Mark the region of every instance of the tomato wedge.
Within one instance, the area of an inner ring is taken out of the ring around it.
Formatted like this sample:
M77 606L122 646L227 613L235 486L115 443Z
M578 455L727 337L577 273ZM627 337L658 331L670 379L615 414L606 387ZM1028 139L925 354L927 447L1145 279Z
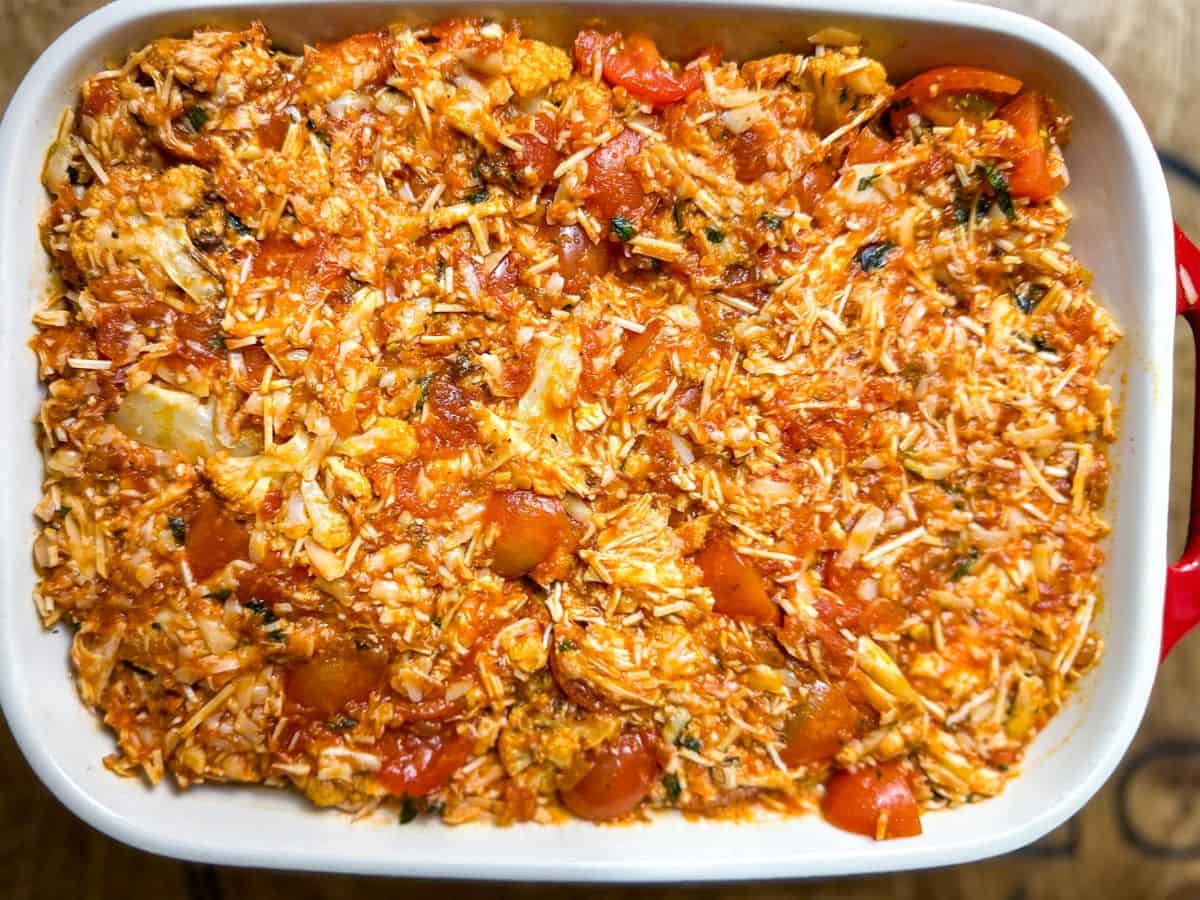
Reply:
M859 718L858 711L838 686L818 681L811 686L805 702L796 712L785 728L786 744L780 756L789 767L822 762L835 756L845 742L853 737Z
M582 778L569 788L561 791L562 802L570 811L581 817L596 821L613 819L632 811L650 791L658 771L653 738L648 732L636 731L622 734L593 752L591 767Z
M424 797L443 787L470 757L474 742L471 738L456 733L448 726L441 731L428 736L405 732L387 735L382 739L383 761L378 777L379 783L390 793L397 796Z
M703 572L703 584L712 591L715 599L714 611L720 614L765 623L777 623L780 611L770 599L758 570L737 553L727 538L718 535L710 538L694 559Z
M596 54L601 54L602 77L611 85L623 87L633 98L657 106L665 106L680 101L702 86L703 76L699 61L707 60L713 65L719 64L722 57L720 48L708 47L698 55L694 64L677 75L665 64L654 41L646 35L637 33L624 37L619 33L602 35L594 31L581 31L576 40L575 55L578 67L585 73L594 70Z
M952 125L964 118L979 122L990 118L1002 100L1016 94L1023 84L1020 80L991 70L965 66L944 66L927 71L906 82L894 93L891 123L895 131L903 130L906 111L904 101L910 101L916 112L938 125Z
M1063 189L1068 181L1060 165L1057 170L1051 168L1052 155L1047 127L1051 117L1046 98L1038 92L1026 91L1007 103L996 116L1012 125L1017 137L1018 151L1013 160L1013 168L1007 173L1010 194L1038 201L1049 199Z
M841 829L879 839L886 839L915 836L922 833L918 807L907 778L899 763L890 762L875 766L864 766L855 771L838 771L827 782L821 804L822 813L830 823Z
M484 521L498 525L498 531L492 548L491 569L505 578L516 578L526 574L553 554L570 523L560 500L524 490L498 491L490 499L485 511Z

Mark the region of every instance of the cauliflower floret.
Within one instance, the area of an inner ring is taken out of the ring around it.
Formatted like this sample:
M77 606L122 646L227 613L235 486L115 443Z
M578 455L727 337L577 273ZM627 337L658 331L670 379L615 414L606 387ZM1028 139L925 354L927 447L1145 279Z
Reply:
M247 515L254 515L277 478L288 472L288 467L271 455L260 455L248 457L234 457L226 453L220 453L205 460L205 471L215 491L226 500L231 508Z
M313 538L325 548L334 549L341 547L350 541L352 535L349 521L345 514L333 506L319 485L314 481L301 481L300 488L307 514L311 523Z
M847 123L864 110L880 95L890 93L886 70L876 60L867 60L867 65L862 66L862 58L852 57L840 52L828 52L821 56L810 58L802 72L789 78L792 83L814 95L814 121L819 132L824 135Z
M412 425L400 419L385 417L379 419L373 427L362 433L341 441L338 447L339 452L352 457L370 454L379 455L387 455L403 461L411 458L416 449L416 437Z
M358 499L369 499L372 495L372 488L368 479L352 467L343 458L336 456L332 456L325 459L325 464L328 469L341 489Z
M513 46L506 48L503 65L504 73L516 94L522 98L537 95L556 82L564 80L570 76L572 68L570 59L562 49L532 39L522 39Z

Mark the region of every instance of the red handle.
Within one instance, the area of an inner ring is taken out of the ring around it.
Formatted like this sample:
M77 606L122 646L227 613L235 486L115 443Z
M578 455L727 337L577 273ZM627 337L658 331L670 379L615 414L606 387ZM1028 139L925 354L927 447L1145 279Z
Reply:
M1200 622L1200 489L1200 385L1196 397L1190 514L1185 551L1180 560L1168 566L1166 582L1161 657L1165 658L1173 646L1189 631ZM1200 365L1200 251L1176 224L1175 229L1175 244L1177 287L1177 313L1185 318L1191 328L1197 351L1197 360Z

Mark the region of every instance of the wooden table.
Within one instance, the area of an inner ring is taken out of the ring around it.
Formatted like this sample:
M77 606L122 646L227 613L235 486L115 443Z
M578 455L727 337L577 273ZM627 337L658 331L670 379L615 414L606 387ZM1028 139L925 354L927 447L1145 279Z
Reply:
M926 873L833 882L773 883L732 887L570 890L579 896L769 898L928 898L932 900L1054 900L1125 898L1188 900L1200 897L1200 725L1195 698L1200 685L1200 636L1183 644L1162 669L1146 719L1118 775L1073 821L1032 848L1001 860ZM76 820L34 778L7 731L0 727L0 897L21 900L126 898L210 900L332 898L420 897L559 898L563 888L529 886L455 885L261 872L177 863L124 847ZM1002 0L1001 5L1032 14L1069 33L1099 56L1125 86L1165 157L1177 219L1194 234L1200 235L1200 127L1200 86L1200 2L1193 0ZM84 13L99 5L95 0L0 0L0 106L7 101L21 75L50 41ZM1173 446L1175 481L1171 514L1175 548L1181 544L1187 500L1194 362L1185 330L1176 336L1176 418L1180 435Z

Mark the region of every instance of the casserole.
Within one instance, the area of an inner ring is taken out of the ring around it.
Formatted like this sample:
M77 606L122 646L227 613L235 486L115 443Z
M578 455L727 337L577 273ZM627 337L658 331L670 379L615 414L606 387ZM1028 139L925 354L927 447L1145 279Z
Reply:
M159 792L145 799L127 784L89 783L85 789L109 807L90 811L112 826L119 807L142 821L117 833L153 849L226 861L427 874L648 878L825 873L949 862L1030 839L1071 812L1114 766L1143 708L1153 669L1156 624L1141 605L1129 602L1108 611L1109 659L1082 699L1040 739L1025 776L999 803L1000 809L961 811L932 824L926 837L899 850L878 854L829 834L816 822L718 826L663 819L651 826L586 835L571 826L555 832L447 835L432 827L405 836L404 856L397 857L394 835L364 825L343 850L337 840L346 824L309 823L270 800L250 801L238 818L246 834L230 833L220 794L181 801ZM1164 357L1165 318L1121 300L1163 294L1170 281L1170 267L1153 259L1166 227L1163 187L1143 132L1118 92L1079 50L1048 33L1031 69L1017 74L1053 88L1079 120L1087 150L1073 159L1077 181L1114 184L1123 219L1105 215L1092 191L1077 205L1080 223L1074 238L1086 260L1103 260L1096 282L1130 335L1131 356L1113 375L1125 374L1128 408L1138 410L1140 428L1128 423L1116 457L1123 462L1116 484L1117 530L1113 544L1116 559L1152 560L1165 531L1149 512L1161 506L1165 474L1133 455L1163 444L1154 410L1168 392L1141 361ZM985 50L986 30L966 29L972 14L950 5L904 21L861 20L839 13L838 23L864 33L895 72L949 60L922 53L922 42L938 32L937 43L964 47L962 61L986 63L1014 54L1018 40L993 29ZM72 65L95 68L97 51L113 53L150 36L197 24L219 24L239 12L231 6L199 9L188 21L156 16L116 18L112 8L97 15L98 32L86 38ZM79 72L52 51L38 66L44 71L60 61L53 78L36 68L15 102L4 140L38 148L37 119L21 120L26 106L47 117L69 102ZM46 698L37 711L26 705L35 692L33 666L15 665L5 687L6 708L28 753L30 736L44 731L54 711ZM798 11L764 8L760 25L726 43L732 56L765 52L773 26L813 30L826 22ZM84 802L78 769L100 753L74 743L78 759L55 748L30 753L36 764L59 766L51 783L77 802ZM1139 571L1114 565L1107 586L1110 597L1133 602L1157 582L1154 563ZM34 180L12 153L5 189L12 201L9 234L23 234L36 204L18 205L19 191ZM151 816L180 812L179 802L188 802L194 833L168 845L149 835ZM1044 753L1077 717L1106 736L1086 745L1078 734L1066 743L1066 752ZM381 11L338 5L338 34L384 16ZM531 30L540 35L567 23L567 17L526 8L501 11L500 15L532 13ZM598 9L617 27L649 18L647 9ZM712 6L695 28L695 39L719 28L731 11ZM6 616L7 639L28 649L19 610ZM323 828L334 828L322 850L309 851L298 837ZM277 35L310 41L329 34L286 30L262 16ZM19 552L6 561L17 597L23 595ZM544 839L562 855L553 866L540 866L538 845ZM16 327L4 330L15 361L23 356L16 344L27 331ZM618 872L607 872L601 859L619 854L630 862ZM432 18L452 10L406 10L405 17ZM487 861L488 866L458 867L454 856ZM37 658L46 667L56 664L48 651ZM677 852L683 841L704 855ZM798 843L813 849L797 855L789 848ZM14 302L12 315L22 316L27 306ZM896 44L895 35L913 36L906 46ZM14 414L29 413L13 396ZM1005 821L1022 821L1019 827L996 828ZM37 253L17 255L28 266ZM40 83L43 95L36 97L30 83ZM1066 74L1053 68L1055 53ZM420 862L437 852L439 863ZM1120 180L1121 170L1138 177Z

